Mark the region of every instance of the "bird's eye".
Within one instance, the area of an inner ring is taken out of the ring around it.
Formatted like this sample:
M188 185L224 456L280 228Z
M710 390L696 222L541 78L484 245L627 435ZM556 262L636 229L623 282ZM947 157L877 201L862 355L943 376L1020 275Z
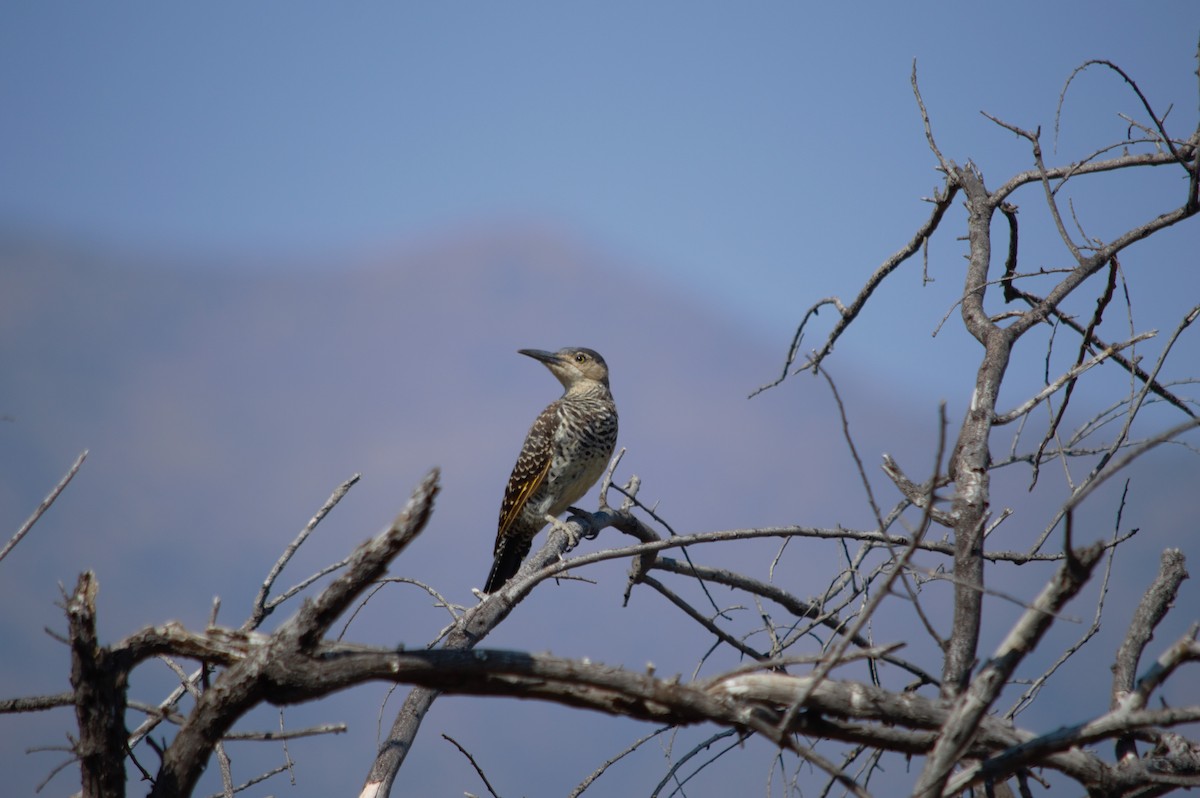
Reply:
M574 360L578 363L583 363L587 361L587 355L583 353L577 353Z

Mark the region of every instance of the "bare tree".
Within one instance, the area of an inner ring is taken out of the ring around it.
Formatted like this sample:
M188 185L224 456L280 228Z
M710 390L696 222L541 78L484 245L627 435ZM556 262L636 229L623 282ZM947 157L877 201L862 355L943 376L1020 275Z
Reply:
M990 189L980 169L941 153L913 71L912 86L940 180L928 218L901 249L876 269L853 300L821 299L802 317L776 385L800 371L824 375L841 408L835 382L823 371L841 335L866 311L875 290L947 231L961 202L967 253L956 307L981 350L965 413L953 435L945 409L920 476L910 476L890 457L881 464L898 498L876 498L843 412L843 422L875 523L867 529L791 526L680 534L638 498L640 479L615 480L622 456L616 456L602 485L599 509L555 523L546 543L505 587L469 608L456 607L425 585L452 618L424 650L391 649L341 642L329 630L368 594L431 517L439 476L431 471L392 524L345 558L273 596L276 581L306 537L355 481L341 486L272 568L248 617L238 628L210 624L200 632L172 624L142 629L108 646L96 637L96 575L85 572L65 600L72 690L62 695L0 701L6 713L74 705L79 730L72 746L86 796L123 796L128 759L151 781L151 796L189 796L214 754L221 765L226 795L239 790L222 750L238 721L257 705L307 702L373 680L412 686L364 781L362 796L388 796L430 706L443 693L524 697L649 721L659 728L583 778L574 796L601 780L607 766L665 729L708 723L719 730L679 758L651 795L685 779L679 773L718 740L764 739L779 750L780 771L826 792L869 796L878 764L889 755L917 761L907 791L922 798L974 791L1032 793L1032 783L1069 784L1091 796L1153 796L1200 784L1200 745L1180 728L1200 720L1200 706L1151 708L1151 700L1182 664L1200 658L1195 629L1159 651L1148 668L1141 663L1186 574L1182 552L1168 548L1111 663L1095 656L1094 668L1112 667L1112 691L1085 710L1090 720L1047 730L1021 727L1015 718L1094 634L1104 605L1101 591L1092 628L1053 656L1006 711L998 706L1074 597L1134 542L1117 517L1111 536L1078 527L1077 513L1134 460L1167 442L1185 442L1197 424L1196 403L1160 377L1173 347L1200 313L1198 303L1164 335L1132 328L1120 341L1101 337L1101 320L1118 309L1121 282L1143 278L1121 267L1126 251L1200 211L1200 127L1177 135L1131 77L1111 62L1092 61L1076 70L1100 69L1124 82L1140 110L1128 119L1128 137L1064 165L1046 162L1042 133L992 118L996 125L1027 143L1031 166ZM612 558L631 562L625 596L635 589L657 592L720 651L740 661L707 678L680 679L545 655L481 649L484 638L545 580ZM844 552L843 563L817 598L799 597L775 582L704 563L713 544L765 538L782 541L769 573L781 566L793 538L832 541ZM1166 170L1180 177L1168 210L1139 219L1110 240L1096 239L1072 203L1072 190L1098 191L1116 173ZM1000 469L1027 468L1031 486L1047 480L1040 470L1050 462L1065 466L1056 509L1037 530L1010 509L1022 499L997 495L992 481ZM985 597L1008 571L1040 567L1012 598L1022 608L993 651L981 651ZM1069 428L1073 398L1102 370L1121 370L1129 379L1104 411ZM156 657L180 674L180 688L148 705L129 697L129 674ZM1025 212L1045 214L1059 234L1061 252L1037 260L1021 253L1018 201ZM1043 386L1011 409L1000 407L1000 393L1014 367L1033 367L1041 358ZM564 560L576 543L611 527L632 537L630 544ZM883 618L915 617L925 638L876 642ZM837 318L816 349L801 358L803 336L823 308L832 308ZM953 599L948 620L927 599L929 584L949 584ZM310 593L272 633L258 631L276 608ZM719 593L756 608L753 621L741 621L716 601ZM328 732L330 727L257 733L262 740ZM1038 336L1040 344L1021 360L1013 360L1017 343ZM165 746L148 735L160 723L175 727ZM1032 544L1019 548L1000 541L1024 539L1009 528L1020 523ZM146 718L132 733L125 720L134 711ZM1006 455L996 454L1009 429L1016 429ZM199 663L192 674L174 663L177 658ZM36 516L18 532L1 557L28 531ZM312 584L330 573L337 577L319 591Z

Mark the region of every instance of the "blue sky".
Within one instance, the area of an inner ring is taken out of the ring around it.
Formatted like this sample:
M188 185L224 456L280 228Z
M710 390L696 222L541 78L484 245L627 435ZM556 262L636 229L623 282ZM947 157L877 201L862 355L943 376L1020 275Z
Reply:
M995 184L1029 163L1026 146L978 116L982 108L1023 126L1051 129L1057 96L1070 69L1089 57L1112 58L1137 78L1160 108L1173 103L1180 130L1189 129L1196 110L1194 3L1178 0L1128 14L1079 3L938 4L694 3L402 3L8 4L0 14L0 225L88 242L196 253L327 253L386 246L476 226L517 222L562 228L628 258L646 276L694 295L759 331L783 338L812 298L850 291L907 238L928 210L919 200L937 184L908 84L914 57L942 149L958 160L974 159ZM1139 110L1113 75L1094 72L1079 80L1067 99L1063 159L1120 136L1118 113ZM958 257L949 237L942 255Z

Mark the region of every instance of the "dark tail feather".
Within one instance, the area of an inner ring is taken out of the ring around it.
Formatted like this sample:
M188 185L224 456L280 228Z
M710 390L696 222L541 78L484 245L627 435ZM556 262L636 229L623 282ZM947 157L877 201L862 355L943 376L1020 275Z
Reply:
M493 565L484 588L484 593L491 593L499 589L518 572L524 558L528 553L531 547L532 541L511 536L503 536L498 542Z

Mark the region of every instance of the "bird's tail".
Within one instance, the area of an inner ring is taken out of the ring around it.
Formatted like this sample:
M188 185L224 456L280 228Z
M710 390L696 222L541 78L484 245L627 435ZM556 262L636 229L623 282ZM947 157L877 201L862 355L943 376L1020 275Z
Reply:
M497 543L493 565L484 588L484 593L491 593L500 588L517 573L524 558L528 554L532 543L531 539L518 536L507 535L501 537Z

